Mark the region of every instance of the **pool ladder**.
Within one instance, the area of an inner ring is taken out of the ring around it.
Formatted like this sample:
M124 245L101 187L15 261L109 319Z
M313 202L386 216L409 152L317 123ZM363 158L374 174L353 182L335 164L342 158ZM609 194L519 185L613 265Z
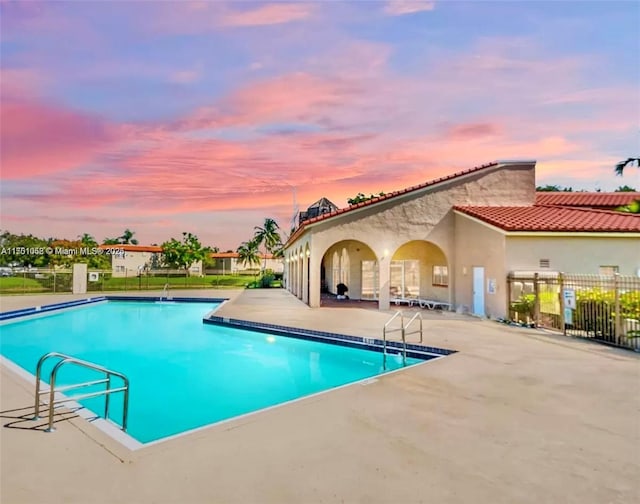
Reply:
M168 295L169 283L166 283L163 288L162 294L160 296L159 301L161 302L163 299L168 300Z
M129 380L124 374L114 371L87 361L82 360L57 352L52 352L42 356L38 362L36 370L35 409L34 420L40 419L40 396L49 393L48 412L49 425L45 432L52 432L56 430L53 426L54 420L54 404L101 396L105 396L104 418L109 420L109 413L110 395L119 392L124 392L123 407L123 415L121 429L126 432L127 426L129 395ZM56 388L56 380L59 369L67 364L74 365L99 372L104 374L106 378ZM106 383L105 389L100 391L87 393L55 400L55 393L92 386ZM49 389L41 392L41 373L44 362L52 358L62 359L52 367L49 377ZM120 378L124 385L112 389L111 377L113 376Z
M417 312L414 315L405 325L404 322L404 317L402 311L397 311L385 324L383 328L383 369L386 370L387 366L387 334L392 332L401 331L403 366L406 366L406 336L419 333L420 337L420 343L423 343L423 326L421 313ZM406 331L417 318L419 321L419 327L411 333ZM400 320L400 328L387 329L398 316Z

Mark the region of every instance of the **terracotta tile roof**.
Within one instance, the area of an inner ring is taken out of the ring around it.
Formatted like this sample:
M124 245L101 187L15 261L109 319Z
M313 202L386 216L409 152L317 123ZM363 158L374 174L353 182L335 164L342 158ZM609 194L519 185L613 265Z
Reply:
M111 245L100 245L99 248L104 249L117 249L132 252L150 252L157 253L162 252L162 247L150 245L150 246L139 245L125 244L115 244Z
M369 200L353 205L303 221L300 225L287 241L287 244L295 240L303 231L306 225L329 219L338 215L394 198L407 193L415 191L466 175L475 172L483 170L488 168L497 166L500 162L492 162L462 171L407 188L389 193L382 196L375 197Z
M640 192L615 192L611 193L595 192L536 192L536 205L551 205L581 207L616 207L626 205L635 200L640 199Z
M507 231L576 232L640 232L640 214L633 214L602 210L538 205L525 207L505 206L455 206L454 209Z

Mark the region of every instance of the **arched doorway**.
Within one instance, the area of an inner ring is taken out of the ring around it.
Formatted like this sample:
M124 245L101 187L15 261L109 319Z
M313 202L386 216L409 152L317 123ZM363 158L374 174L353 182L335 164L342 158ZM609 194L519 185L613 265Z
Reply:
M450 278L449 263L443 250L432 242L421 240L413 240L402 245L395 251L390 262L389 291L392 302L395 297L406 298L418 298L446 302L450 302Z
M355 240L343 240L332 245L325 251L321 263L321 276L324 270L324 282L321 286L321 296L335 296L337 292L337 285L343 282L348 288L348 295L350 299L356 300L377 299L377 284L378 280L377 273L377 259L372 249L365 243Z

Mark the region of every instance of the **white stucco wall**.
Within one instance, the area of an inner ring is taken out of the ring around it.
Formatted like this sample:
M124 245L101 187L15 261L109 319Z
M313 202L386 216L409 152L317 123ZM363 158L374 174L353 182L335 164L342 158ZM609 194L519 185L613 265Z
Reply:
M455 239L457 245L453 259L455 272L454 279L454 303L457 309L471 313L473 309L473 267L484 267L484 283L483 287L484 295L485 315L489 317L505 317L507 305L507 284L506 279L508 271L505 261L506 255L504 234L464 215L456 213L455 218ZM487 287L488 279L494 279L496 288L495 293L489 293Z
M152 257L155 253L154 252L132 251L125 251L122 256L120 255L114 255L112 258L112 273L114 277L134 276L138 274L140 268L151 262Z
M623 236L622 234L608 233L591 236L568 235L546 236L507 236L506 243L506 261L509 271L517 270L532 271L544 271L540 266L540 259L549 259L550 263L548 270L569 273L598 274L600 266L618 266L620 275L636 275L640 265L640 236Z

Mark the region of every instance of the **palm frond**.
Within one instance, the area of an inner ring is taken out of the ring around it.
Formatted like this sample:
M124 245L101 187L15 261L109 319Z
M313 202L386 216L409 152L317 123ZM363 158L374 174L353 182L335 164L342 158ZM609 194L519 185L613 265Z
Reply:
M627 159L616 164L615 168L615 172L617 176L622 176L625 168L629 165L633 165L635 162L640 168L640 158L627 158Z

